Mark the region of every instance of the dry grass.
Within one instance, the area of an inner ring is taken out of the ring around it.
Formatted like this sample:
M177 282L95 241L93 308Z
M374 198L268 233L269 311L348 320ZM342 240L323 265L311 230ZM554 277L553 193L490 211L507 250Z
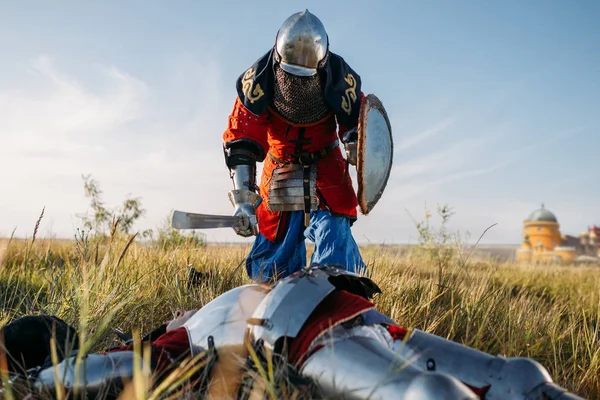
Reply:
M3 264L3 262L6 256L8 247L10 241L7 239L0 239L0 268Z
M362 250L373 277L384 292L375 299L378 308L404 326L422 329L493 354L533 357L546 367L557 383L586 398L600 398L600 269L591 267L523 266L483 259L465 261L466 256L454 255L444 260L415 250L398 254L393 247L370 246ZM245 246L202 246L166 250L129 241L125 239L99 242L85 239L74 242L56 242L38 239L35 243L13 241L4 252L4 262L0 269L0 325L25 314L42 313L59 316L82 332L81 342L92 351L99 351L116 344L112 330L147 332L171 318L177 309L196 309L227 290L249 282L242 262L249 248ZM187 287L188 266L211 274L201 287Z

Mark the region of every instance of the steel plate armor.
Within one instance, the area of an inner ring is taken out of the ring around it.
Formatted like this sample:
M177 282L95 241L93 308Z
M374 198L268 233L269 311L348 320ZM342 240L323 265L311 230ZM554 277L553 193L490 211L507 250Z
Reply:
M250 284L233 289L214 299L199 310L183 325L187 329L192 354L197 355L208 349L209 337L213 337L214 347L231 346L242 346L244 342L244 336L248 320L260 302L266 297L268 289L256 284Z
M301 373L316 381L321 395L327 398L341 398L353 400L383 400L392 399L407 400L418 399L479 400L477 396L458 380L450 375L441 373L431 373L396 357L389 347L390 338L386 338L384 333L373 327L362 326L346 330L338 325L318 342L320 349L314 352L302 366Z
M485 395L485 400L531 400L536 399L567 400L582 399L553 383L549 374L543 366L534 360L520 357L506 358L499 356L494 356L446 339L418 330L414 328L405 342L398 341L394 345L395 354L405 360L409 360L421 370L448 373L473 387L486 388Z
M237 165L230 167L230 176L233 183L234 189L229 192L228 196L234 208L233 216L241 218L239 223L232 228L240 235L246 237L258 234L258 221L256 215L256 209L263 199L256 193L256 167L254 163L249 165Z
M276 168L273 172L269 191L268 204L270 210L275 211L287 211L304 210L308 202L309 206L308 211L316 210L320 204L316 192L316 181L317 173L315 165L310 165L308 173L308 178L302 165L298 164L289 164ZM309 196L308 200L305 196Z
M76 364L77 356L70 357L57 364L56 368L52 367L41 370L34 384L37 390L54 394L57 381L69 392L75 391L79 393L86 392L88 398L102 398L108 395L116 397L126 382L131 381L134 375L134 351L121 351L104 354L90 354L85 356L77 366ZM57 376L55 381L55 372Z
M214 398L239 398L240 392L249 388L260 396L264 387L252 384L254 373L243 374L244 360L255 362L248 349L252 347L261 360L266 353L258 350L270 349L276 360L285 359L293 365L293 371L310 380L319 394L327 398L368 399L382 399L517 400L583 400L553 382L546 369L532 359L494 356L416 329L403 331L402 337L392 333L400 327L385 318L365 318L365 307L356 308L360 313L340 316L340 310L354 307L343 298L359 299L363 305L372 303L366 301L381 290L370 279L330 266L313 266L281 280L272 288L254 284L238 287L221 295L196 312L182 325L187 333L192 354L197 355L214 346L217 362L204 367L203 375L210 375L209 391ZM120 351L103 355L91 355L84 358L83 370L76 381L72 357L58 365L59 379L64 380L67 390L84 388L92 395L119 387L122 380L133 377L133 351ZM50 367L39 371L35 385L38 389L53 390L55 369Z
M381 291L370 279L356 274L330 267L313 267L295 274L279 282L264 299L253 314L250 335L252 342L262 341L266 347L276 350L282 339L287 338L295 338L316 307L332 292L336 289L343 289L367 298Z

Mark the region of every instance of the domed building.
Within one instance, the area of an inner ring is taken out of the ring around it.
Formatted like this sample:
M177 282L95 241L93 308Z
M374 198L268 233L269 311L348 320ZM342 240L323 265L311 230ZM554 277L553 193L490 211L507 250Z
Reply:
M556 216L542 205L541 208L532 212L526 220L524 220L522 246L517 251L517 261L537 262L544 261L553 261L566 262L573 261L577 256L577 249L572 246L563 245L564 240L560 232L560 227Z

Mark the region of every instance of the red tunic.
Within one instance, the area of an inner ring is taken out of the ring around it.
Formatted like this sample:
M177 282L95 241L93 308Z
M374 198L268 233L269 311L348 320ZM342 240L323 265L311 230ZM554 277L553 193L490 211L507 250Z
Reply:
M295 153L296 144L294 140L298 139L300 129L304 129L304 143L301 151L315 152L333 143L353 126L339 126L334 112L314 124L306 125L294 124L284 119L272 109L268 109L259 115L252 114L237 97L228 121L228 126L223 135L225 143L241 139L249 139L259 144L266 154L270 154L281 160L290 160L289 155ZM357 199L348 170L346 161L339 146L317 162L317 178L316 185L321 209L328 210L334 214L346 216L355 219L357 215ZM259 187L259 193L263 200L257 211L258 223L261 234L271 241L279 241L286 233L286 212L276 212L268 209L269 184L273 171L279 164L267 155L264 161L263 171ZM365 97L361 91L361 101Z

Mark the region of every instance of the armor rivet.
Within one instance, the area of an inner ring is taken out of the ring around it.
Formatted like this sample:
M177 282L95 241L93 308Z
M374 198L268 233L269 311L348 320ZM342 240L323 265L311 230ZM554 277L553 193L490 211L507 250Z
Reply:
M426 364L427 368L427 370L431 371L435 370L435 361L432 359L428 359Z
M309 199L311 197L309 196L304 196L305 199Z
M308 183L310 181L308 179L304 179L304 183Z

